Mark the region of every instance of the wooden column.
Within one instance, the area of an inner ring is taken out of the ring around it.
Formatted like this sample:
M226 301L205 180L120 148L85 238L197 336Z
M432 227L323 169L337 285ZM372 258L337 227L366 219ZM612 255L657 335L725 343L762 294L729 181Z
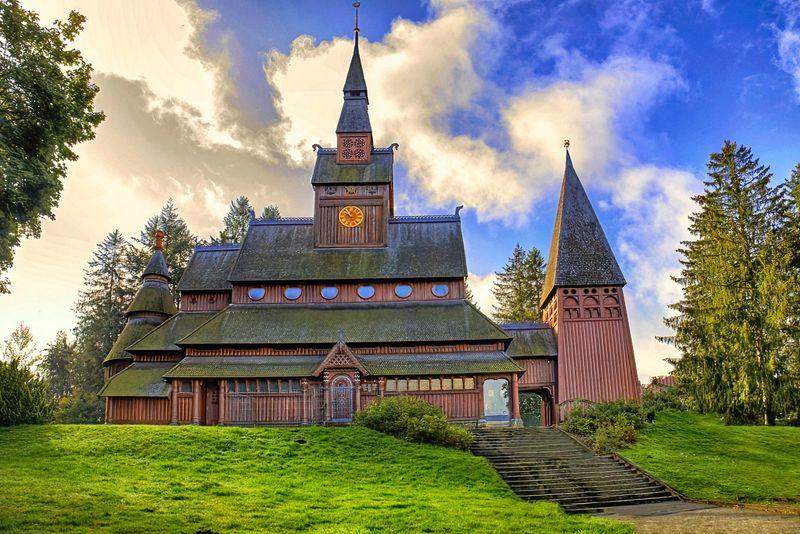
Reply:
M512 426L521 426L522 422L520 414L519 394L518 377L517 373L512 373L511 390Z
M324 421L327 422L331 420L332 414L331 400L330 389L330 376L327 371L323 373L323 388L324 392L325 408Z
M105 397L105 405L104 420L105 424L113 423L113 418L111 413L110 412L110 408L109 397Z
M170 424L174 425L178 425L178 394L179 388L177 379L173 379L172 384L172 396L171 394L172 402L172 407L171 422Z
M301 381L301 385L302 393L303 397L301 411L302 409L302 424L307 425L309 421L308 411L309 397L309 383L308 379L303 378Z
M199 425L200 421L200 384L199 380L192 380L193 390L193 411L192 424Z
M382 398L384 396L386 380L383 376L378 379L378 388L379 396Z
M479 417L478 422L479 424L483 423L484 424L486 423L485 416L484 390L484 384L483 386L484 378L480 376L477 377L478 395L478 401L479 405L478 410Z
M361 407L360 400L360 373L356 371L354 374L354 386L355 392L354 396L355 402L355 412L360 411Z
M226 401L227 397L226 391L227 385L227 380L219 380L219 412L218 425L225 425L225 417L227 405Z

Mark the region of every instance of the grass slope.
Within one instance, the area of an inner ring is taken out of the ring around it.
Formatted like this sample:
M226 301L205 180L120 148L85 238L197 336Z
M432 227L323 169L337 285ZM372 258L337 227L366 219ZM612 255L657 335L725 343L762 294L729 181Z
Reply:
M0 427L0 531L94 531L102 529L117 532L168 531L257 531L392 532L631 532L632 526L608 520L566 515L553 503L526 503L515 497L484 459L442 447L413 445L363 428L226 428L122 426L54 426Z
M668 410L657 414L655 424L646 428L641 434L637 444L625 451L623 455L690 498L725 503L742 502L755 503L800 502L800 427L726 426L716 417Z

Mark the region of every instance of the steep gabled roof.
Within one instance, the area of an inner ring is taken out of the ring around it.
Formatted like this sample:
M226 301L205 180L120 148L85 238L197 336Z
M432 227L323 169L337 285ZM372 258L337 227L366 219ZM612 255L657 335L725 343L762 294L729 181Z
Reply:
M520 322L518 323L510 323L498 324L502 329L512 336L513 340L506 351L508 355L515 358L524 357L557 357L557 344L555 334L552 328L548 325L544 323L532 322Z
M393 178L393 149L378 148L372 151L370 163L364 164L356 164L340 165L336 164L336 150L328 149L318 149L317 154L317 160L313 171L311 183L315 185L320 184L384 184L391 183Z
M622 285L626 283L606 236L583 187L573 167L569 152L567 152L565 169L542 294L542 304L547 301L555 288L565 286Z
M264 282L374 280L383 280L463 278L467 275L466 262L459 216L391 217L388 226L388 245L382 248L322 249L314 247L314 228L312 219L295 220L281 219L270 221L256 221L251 225L229 278L230 282Z
M231 290L231 285L228 281L228 275L234 264L240 248L238 244L226 244L222 245L197 246L178 284L178 291L222 291Z
M192 332L217 313L213 312L180 312L139 338L136 342L129 345L126 350L132 353L143 352L178 352L182 351L174 342Z
M471 341L509 341L509 336L469 303L461 300L421 302L387 302L342 304L284 305L230 305L196 330L176 343L181 346L228 346L315 345L330 346L338 340L338 331L343 329L349 345L392 343L447 343Z
M163 374L173 367L174 363L154 362L135 362L127 368L111 377L98 394L99 397L168 397L172 386L162 378Z

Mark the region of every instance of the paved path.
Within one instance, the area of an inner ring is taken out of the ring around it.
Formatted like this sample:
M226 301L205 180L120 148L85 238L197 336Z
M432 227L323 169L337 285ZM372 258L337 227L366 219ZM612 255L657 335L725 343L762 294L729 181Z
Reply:
M757 533L761 534L796 533L800 532L800 514L769 512L723 506L717 506L686 502L660 503L616 507L604 510L601 515L635 523L637 533L669 534L744 533L750 534Z

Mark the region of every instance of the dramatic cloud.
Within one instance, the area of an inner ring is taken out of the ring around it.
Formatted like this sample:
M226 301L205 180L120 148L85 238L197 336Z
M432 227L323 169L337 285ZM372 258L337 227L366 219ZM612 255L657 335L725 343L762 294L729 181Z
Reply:
M795 0L778 0L779 13L785 21L782 28L776 25L772 26L777 40L777 55L776 62L778 66L793 78L796 96L800 102L800 4Z

